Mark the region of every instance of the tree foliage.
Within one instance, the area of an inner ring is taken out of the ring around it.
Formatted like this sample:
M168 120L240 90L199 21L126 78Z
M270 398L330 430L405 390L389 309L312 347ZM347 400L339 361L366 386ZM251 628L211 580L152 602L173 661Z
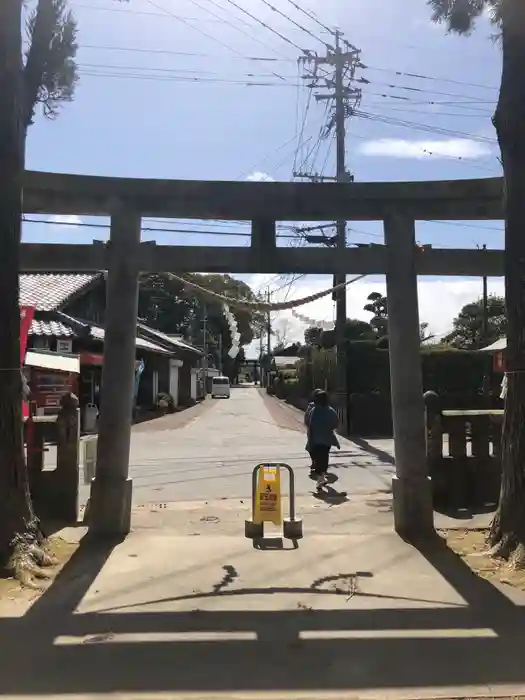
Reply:
M427 0L433 12L432 21L439 23L445 23L449 31L464 34L469 34L475 26L476 21L486 13L488 13L494 23L499 23L502 18L501 11L504 0Z
M370 324L375 330L377 337L385 337L388 333L388 321L387 298L379 293L377 292L372 292L367 298L369 302L364 308L364 310L373 314Z
M344 338L345 342L365 340L375 340L377 337L375 330L371 324L358 319L347 319L345 324L344 333ZM334 348L336 344L335 329L328 331L322 331L320 339L319 347L327 349Z
M323 332L323 328L312 326L305 330L304 335L304 339L305 345L312 347L321 347L321 340Z
M23 123L26 129L33 123L37 108L40 103L45 117L52 119L57 118L62 102L72 102L78 77L75 59L78 47L77 40L77 22L68 5L68 0L37 0L36 6L30 9L26 25L28 41L28 47L25 52L25 63L23 73L24 90Z
M373 329L376 338L384 349L388 348L388 314L387 297L377 292L373 292L367 298L368 302L363 309L373 315L369 325ZM433 335L428 332L429 323L423 322L420 325L420 339L422 343L432 339ZM368 336L361 338L351 338L351 340L355 340L359 339L368 340Z
M181 334L199 347L204 347L204 320L206 316L206 342L209 354L217 366L222 366L228 376L234 377L238 366L244 359L244 351L242 347L235 361L229 357L228 352L231 347L231 335L220 301L214 302L211 298L197 295L192 288L186 287L180 282L165 274L148 274L141 277L139 299L138 316L145 324L169 334ZM194 274L185 276L200 286L233 299L253 301L257 299L250 287L243 282L228 275L198 275ZM236 308L232 305L231 310L237 320L241 345L247 345L260 334L260 330L264 321L264 316L259 312Z
M443 338L443 342L460 349L479 349L493 343L506 333L506 322L505 301L503 297L489 296L487 307L488 312L487 335L484 334L484 306L482 298L465 305L453 322L453 331Z

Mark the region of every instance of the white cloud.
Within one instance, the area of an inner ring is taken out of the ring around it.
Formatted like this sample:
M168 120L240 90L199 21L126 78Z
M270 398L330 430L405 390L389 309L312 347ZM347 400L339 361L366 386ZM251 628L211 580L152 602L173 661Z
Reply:
M480 297L482 293L482 281L470 278L451 278L431 279L419 278L418 287L420 320L429 324L429 331L437 336L441 336L451 330L453 319L464 305ZM366 278L348 286L347 291L347 317L370 321L370 314L363 310L369 294L376 291L385 294L386 286L383 278L370 279ZM331 278L323 276L314 277L310 276L293 285L290 293L286 286L272 296L272 301L278 301L298 299L331 287ZM306 326L293 316L290 311L272 313L272 320L279 330L286 322L287 342L303 342ZM312 319L328 321L334 321L334 304L329 294L328 296L298 308L298 312ZM489 279L488 294L504 295L503 279ZM245 349L248 357L258 357L259 341L255 341ZM262 276L254 275L248 282L252 288L256 289L263 283ZM283 286L281 281L277 286Z
M469 139L420 140L389 139L385 138L366 142L360 146L360 152L365 155L370 156L416 159L423 159L429 157L476 159L491 155L492 151L490 145Z
M49 222L65 227L76 227L82 225L82 220L79 216L75 215L55 215L49 219Z
M246 180L255 182L268 181L273 181L275 180L271 176L266 173L259 171L254 171L254 172L246 177Z

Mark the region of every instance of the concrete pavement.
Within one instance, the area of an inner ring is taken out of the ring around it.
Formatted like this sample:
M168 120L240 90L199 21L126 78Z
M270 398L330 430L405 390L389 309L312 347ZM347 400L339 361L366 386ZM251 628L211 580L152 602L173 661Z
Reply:
M208 400L212 405L184 426L173 430L166 429L166 422L156 431L154 421L144 430L133 431L131 444L130 473L134 481L134 501L135 505L189 501L203 501L216 499L249 498L251 485L250 472L256 464L266 461L279 461L289 463L297 472L297 494L306 496L313 488L308 476L308 457L305 451L305 438L300 419L294 418L294 409L288 409L289 415L280 418L272 414L257 388L233 388L231 400ZM348 441L343 441L341 452L334 451L332 458L333 471L339 478L336 488L353 493L375 493L389 489L393 469L389 455L378 456ZM85 501L89 492L86 486L81 492L81 501Z
M170 529L177 534L232 535L244 532L244 519L250 514L252 469L260 462L273 461L286 462L292 466L296 475L297 508L309 534L342 534L377 531L390 531L392 527L391 478L394 473L392 440L352 441L341 439L341 450L331 452L331 471L334 480L324 500L316 498L314 485L309 476L309 459L305 449L305 436L302 413L253 387L233 388L231 399L208 400L205 406L194 407L184 414L168 416L135 427L132 434L130 472L134 480L133 503L133 528ZM440 515L437 523L442 527L450 526L455 522ZM82 485L80 502L85 503L89 495L89 488ZM484 524L488 516L477 516L473 524ZM288 492L286 476L283 480L285 497Z
M39 599L15 612L0 608L0 693L9 700L47 697L71 700L172 700L189 699L282 700L452 698L490 697L525 693L525 668L522 662L523 601L473 575L461 559L437 544L419 551L389 532L364 534L308 536L294 549L259 551L239 535L181 537L168 530L138 529L118 546L84 544L50 590Z
M384 447L343 441L341 454L334 457L333 471L340 479L334 486L348 491L348 497L318 500L312 495L300 415L251 389L234 390L231 401L216 402L179 430L149 430L133 434L132 471L136 485L132 533L121 543L90 542L80 527L61 532L63 538L82 541L78 550L50 589L39 598L30 593L14 602L0 603L0 694L8 699L65 698L69 700L278 700L463 698L525 695L525 673L521 647L525 597L511 588L500 589L476 575L439 540L416 550L393 533L389 485L393 465ZM243 521L249 511L250 471L258 461L284 460L298 470L298 509L304 520L305 537L296 548L285 540L283 548L257 550L243 535Z

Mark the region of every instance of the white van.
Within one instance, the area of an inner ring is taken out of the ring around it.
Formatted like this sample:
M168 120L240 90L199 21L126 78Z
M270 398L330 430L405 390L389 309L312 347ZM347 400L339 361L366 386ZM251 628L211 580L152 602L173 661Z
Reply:
M221 397L230 398L230 382L228 378L223 376L216 376L212 378L211 394L212 398Z

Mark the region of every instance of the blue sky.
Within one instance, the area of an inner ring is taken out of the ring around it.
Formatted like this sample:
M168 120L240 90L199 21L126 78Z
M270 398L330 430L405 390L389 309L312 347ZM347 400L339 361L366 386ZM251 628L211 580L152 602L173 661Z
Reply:
M107 0L71 0L79 25L79 81L75 99L53 123L40 116L28 135L27 167L38 170L147 178L218 179L270 178L290 181L294 167L334 173L334 149L330 138L314 148L325 111L322 103L310 100L301 145L298 140L308 98L308 89L298 75L296 47L321 51L329 36L320 25L295 8L290 0L272 0L271 4L287 16L282 17L261 0L238 0L238 4L269 28L235 8L230 0L130 0L129 4ZM362 49L362 62L369 67L358 74L370 82L363 86L362 113L347 122L347 161L357 180L415 180L483 177L500 174L497 145L490 119L498 94L500 51L489 39L493 29L486 20L469 39L447 36L443 28L431 24L425 0L308 0L299 4L329 27L340 27L348 41ZM444 332L461 305L480 294L479 280L425 280L420 283L420 313L436 332ZM189 222L144 221L146 228L170 228L169 232L145 232L143 237L174 244L247 245L247 225L212 221L191 226ZM419 223L418 240L441 247L503 247L501 222L451 224ZM87 218L60 225L25 223L23 240L82 242L106 236L106 230L77 226L107 222ZM327 278L305 278L290 287L274 277L246 277L255 288L268 284L277 290L274 298L303 296L306 291L329 286ZM349 313L362 316L362 302L371 287L381 289L383 280L370 279L349 288ZM374 223L349 224L348 243L380 241L381 229ZM332 318L331 299L304 308L304 316ZM275 320L288 328L290 338L300 337L305 327L289 315ZM501 279L491 282L491 291L501 291ZM191 234L190 227L207 233Z

